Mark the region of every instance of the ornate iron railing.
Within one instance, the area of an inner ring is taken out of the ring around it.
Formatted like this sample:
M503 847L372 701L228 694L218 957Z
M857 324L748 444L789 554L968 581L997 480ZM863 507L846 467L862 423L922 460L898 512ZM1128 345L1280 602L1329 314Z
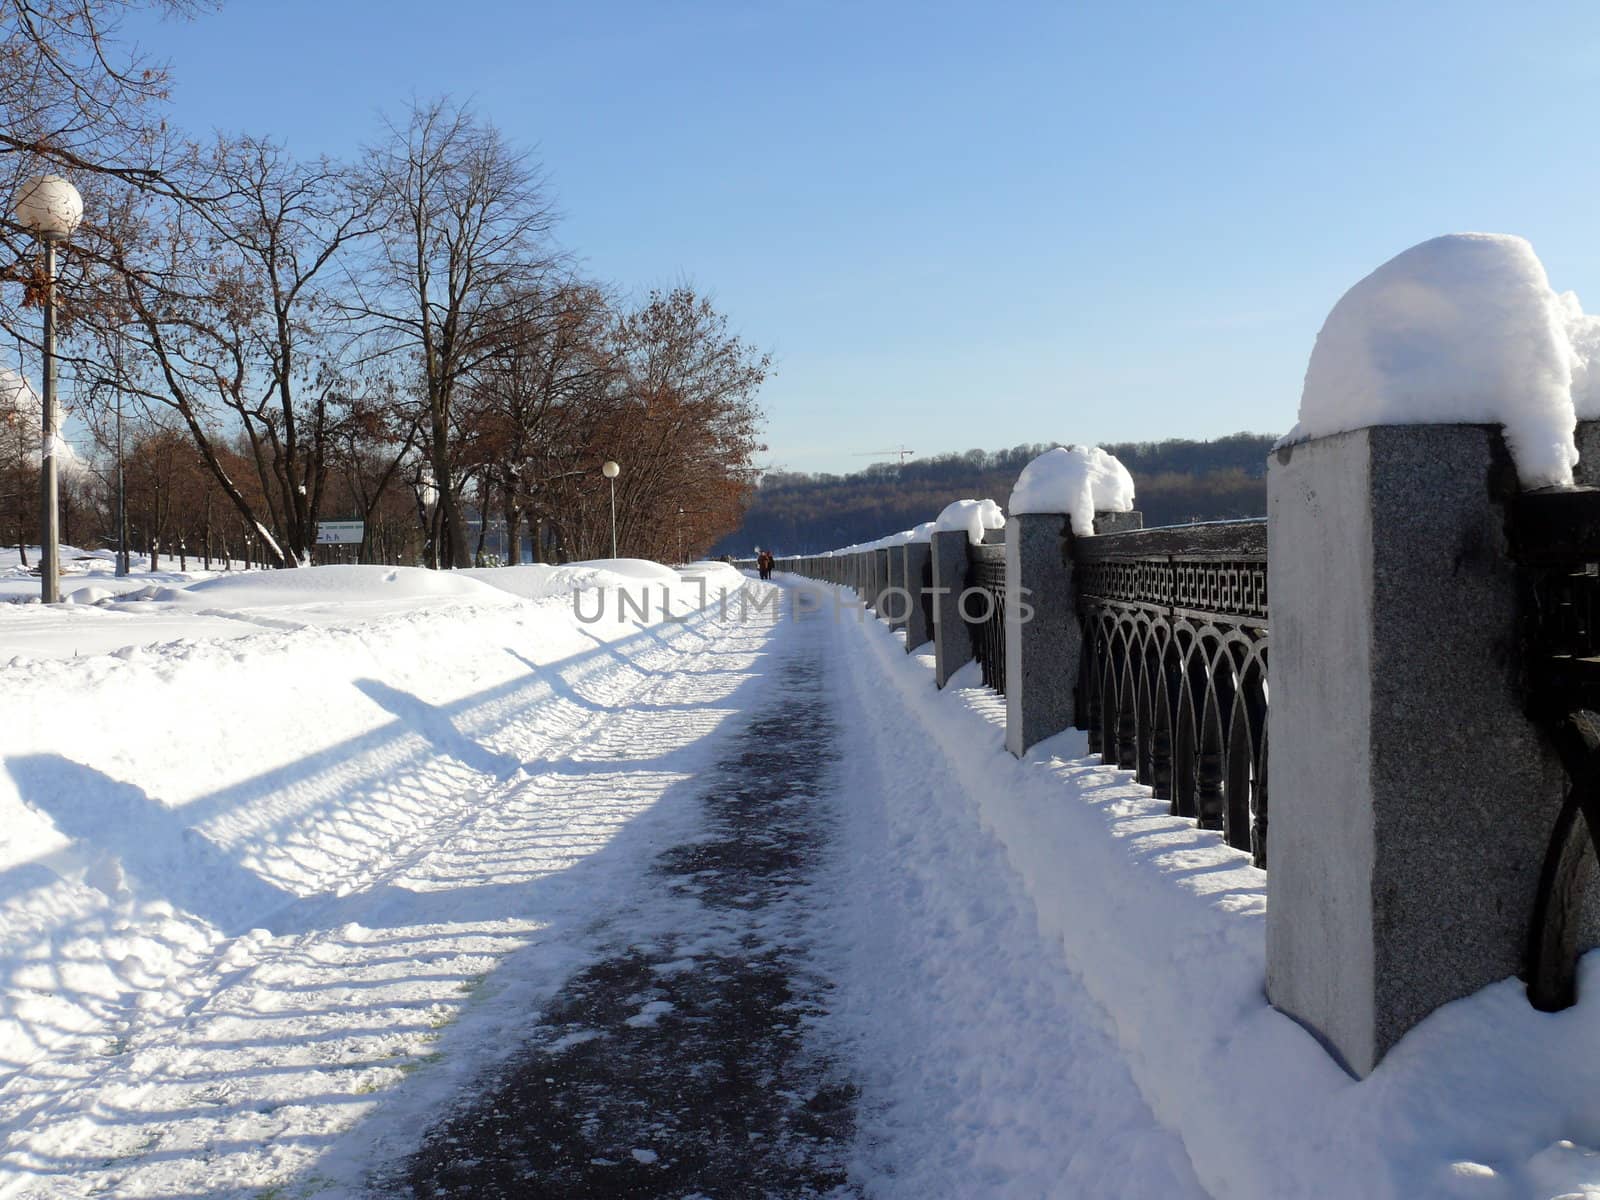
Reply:
M1553 1011L1575 1003L1577 958L1587 946L1586 897L1600 852L1600 572L1600 490L1574 489L1569 491L1528 493L1517 498L1513 522L1513 549L1519 568L1529 716L1546 732L1563 762L1569 785L1549 841L1536 901L1527 952L1528 993L1534 1006Z
M1267 764L1268 630L1266 521L1258 520L1160 528L1069 540L1083 636L1075 709L1079 727L1088 731L1090 749L1108 762L1130 769L1178 814L1194 818L1204 827L1222 830L1229 844L1252 853L1258 866L1267 865Z
M1005 626L1006 598L1004 559L1004 546L998 543L968 546L968 572L959 607L972 639L973 657L980 665L984 684L1004 696L1006 687L1006 649Z
M932 590L934 586L931 555L923 554L918 579L909 584L914 590L913 601L919 605L921 612L921 628L930 639L933 635L935 598Z

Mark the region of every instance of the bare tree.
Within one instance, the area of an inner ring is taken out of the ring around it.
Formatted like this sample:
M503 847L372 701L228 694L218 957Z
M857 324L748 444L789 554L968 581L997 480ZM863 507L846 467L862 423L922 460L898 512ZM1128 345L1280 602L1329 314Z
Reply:
M81 384L110 382L126 393L176 413L228 502L261 543L267 560L286 567L307 560L312 544L332 431L343 415L339 400L348 393L342 343L326 331L332 302L322 285L339 253L371 228L363 193L333 163L296 164L271 143L249 139L220 143L199 171L224 184L225 198L203 203L127 187L103 208L96 230L98 253L84 253L98 272L74 323ZM221 450L236 434L242 439L243 461L230 465ZM253 478L247 487L240 464Z
M508 296L534 287L557 261L547 239L553 220L540 173L527 156L511 149L495 128L465 108L440 100L414 106L406 123L391 125L388 139L367 155L367 178L381 218L382 232L369 268L353 280L355 294L347 311L385 336L390 351L413 356L423 382L424 446L439 490L440 558L450 566L469 566L470 552L462 514L462 493L468 481L456 463L456 402L465 379L500 346L509 317L501 304Z
M593 467L585 458L584 434L602 411L618 403L621 366L610 335L614 317L605 293L597 284L569 280L551 288L521 293L505 301L507 320L494 353L482 362L472 378L469 394L475 416L485 489L494 491L505 522L511 563L519 563L523 520L532 521L537 556L542 525L559 517L560 483Z
M339 417L329 403L349 391L337 343L324 328L335 301L321 286L321 277L345 248L373 231L371 197L353 186L348 170L327 159L299 165L271 141L247 138L221 148L219 174L227 184L228 200L198 210L209 217L218 247L237 255L244 281L262 297L254 320L244 327L248 353L259 387L251 402L231 405L248 440L275 527L291 550L290 561L306 559L315 541L315 527L326 470L330 430Z

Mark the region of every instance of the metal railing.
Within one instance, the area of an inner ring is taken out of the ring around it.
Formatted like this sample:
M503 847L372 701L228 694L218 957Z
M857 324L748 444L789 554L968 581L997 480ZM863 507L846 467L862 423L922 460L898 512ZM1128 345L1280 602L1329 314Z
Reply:
M964 590L960 599L960 611L972 639L973 657L980 665L984 685L1004 696L1006 689L1006 647L1005 618L1007 603L1003 544L990 544L968 546L968 570Z
M1266 521L1260 520L1170 527L1072 539L1070 545L1083 639L1075 708L1078 726L1088 732L1089 748L1107 762L1131 770L1178 814L1194 818L1202 827L1222 830L1230 845L1250 851L1259 867L1267 862L1268 786L1267 776L1268 626Z
M1543 1010L1559 1010L1575 1003L1577 959L1592 941L1592 927L1586 919L1596 854L1600 852L1600 491L1591 488L1521 494L1512 513L1513 555L1518 564L1528 715L1545 733L1560 756L1569 784L1550 838L1537 893L1527 952L1528 991L1531 1002Z

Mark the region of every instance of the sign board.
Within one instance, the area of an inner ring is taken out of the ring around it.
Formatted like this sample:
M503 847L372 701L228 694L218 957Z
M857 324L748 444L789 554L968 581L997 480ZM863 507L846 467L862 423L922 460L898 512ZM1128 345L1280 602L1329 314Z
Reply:
M364 531L364 522L359 521L318 522L316 543L320 545L359 544L363 541Z

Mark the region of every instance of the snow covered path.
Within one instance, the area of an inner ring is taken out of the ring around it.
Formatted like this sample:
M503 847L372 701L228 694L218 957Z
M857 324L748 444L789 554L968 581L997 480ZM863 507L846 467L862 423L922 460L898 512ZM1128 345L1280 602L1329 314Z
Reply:
M5 765L26 804L74 840L47 871L13 867L12 939L37 920L39 937L4 967L11 1070L0 1081L0 1196L263 1197L730 1195L918 1197L1202 1196L1179 1139L1154 1118L1131 1078L1104 1009L1082 988L941 748L930 745L867 640L883 634L849 612L727 620L713 612L602 642L580 629L555 639L547 613L414 614L373 633L301 630L184 654L250 663L273 689L301 677L307 656L330 675L349 674L370 710L341 741L338 706L317 710L327 742L273 769L162 799L110 776L126 760L107 753L105 771L49 753L10 755ZM364 664L365 640L393 653L452 655L485 686L431 693L423 671Z
M426 1136L421 1153L377 1182L373 1194L392 1196L598 1200L619 1196L858 1196L845 1182L855 1093L826 1023L831 983L816 953L819 916L836 914L817 886L818 869L838 855L834 705L826 688L831 673L813 616L799 629L784 629L762 665L773 682L747 725L698 780L703 826L693 839L660 852L629 902L607 918L605 954L572 976L540 1013L530 1013L523 1050Z
M759 702L743 732L699 778L703 826L690 842L662 850L631 899L605 918L604 950L527 1022L523 1050L429 1132L421 1152L379 1179L370 1195L433 1197L956 1197L1203 1196L1179 1141L1153 1118L1124 1066L1105 1017L1038 930L1029 900L959 786L893 709L852 617L820 612L775 628L762 669L776 687L744 693Z

